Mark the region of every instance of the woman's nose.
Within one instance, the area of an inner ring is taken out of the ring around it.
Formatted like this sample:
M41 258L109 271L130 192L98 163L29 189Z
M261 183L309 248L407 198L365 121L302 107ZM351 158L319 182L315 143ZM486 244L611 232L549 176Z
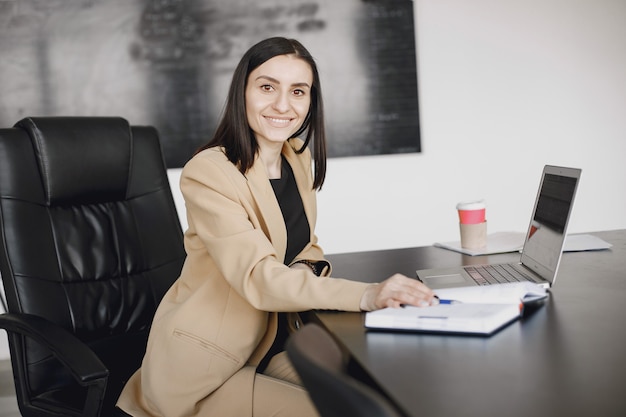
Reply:
M273 107L278 111L282 113L283 113L289 110L290 106L289 99L287 94L282 94L282 93L277 95L275 100L273 104Z

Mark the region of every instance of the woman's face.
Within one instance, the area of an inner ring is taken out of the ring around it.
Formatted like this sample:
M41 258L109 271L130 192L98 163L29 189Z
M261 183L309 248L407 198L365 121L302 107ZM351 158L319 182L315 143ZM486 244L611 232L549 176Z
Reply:
M245 95L247 119L260 147L272 144L281 144L294 134L304 121L309 111L311 100L310 96L313 79L312 71L308 63L293 55L280 55L270 59L252 71L248 78Z

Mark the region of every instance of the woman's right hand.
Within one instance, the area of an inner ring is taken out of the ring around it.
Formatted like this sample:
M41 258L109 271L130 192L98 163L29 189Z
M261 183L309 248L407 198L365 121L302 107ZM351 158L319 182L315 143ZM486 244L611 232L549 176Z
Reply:
M371 311L389 307L399 307L403 305L426 306L438 304L438 300L433 291L421 282L401 274L396 274L379 283L368 286L363 295L360 302L360 308L364 311Z

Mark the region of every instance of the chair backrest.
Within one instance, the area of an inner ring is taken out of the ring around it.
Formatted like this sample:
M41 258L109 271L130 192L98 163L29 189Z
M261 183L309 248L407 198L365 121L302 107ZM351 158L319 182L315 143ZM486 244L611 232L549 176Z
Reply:
M109 371L106 395L102 407L103 415L111 411L125 382L141 364L149 330L155 310L163 295L179 275L185 256L181 227L172 196L158 134L154 128L131 126L125 119L113 117L51 117L22 119L12 128L0 129L0 269L9 313L25 313L40 316L70 331L93 350ZM32 340L10 343L10 352L13 364L25 379L22 396L37 396L51 402L69 400L74 397L72 377L59 364L47 349Z
M317 409L322 417L397 417L401 415L382 394L366 384L351 376L347 371L346 360L340 348L331 336L317 324L309 323L297 331L291 334L287 342L287 353Z

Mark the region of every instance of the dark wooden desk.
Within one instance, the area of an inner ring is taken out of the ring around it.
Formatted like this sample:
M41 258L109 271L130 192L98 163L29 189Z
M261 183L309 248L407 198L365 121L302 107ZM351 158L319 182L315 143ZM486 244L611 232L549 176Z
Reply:
M542 307L490 337L432 335L366 331L363 326L364 315L359 313L317 312L317 317L352 356L353 360L396 405L409 416L525 416L626 416L626 230L593 233L614 245L609 251L565 253L550 300ZM335 255L329 257L333 264L334 275L374 283L397 271L415 277L415 269L450 265L515 260L519 255L511 254L483 257L470 257L434 247L422 247Z

